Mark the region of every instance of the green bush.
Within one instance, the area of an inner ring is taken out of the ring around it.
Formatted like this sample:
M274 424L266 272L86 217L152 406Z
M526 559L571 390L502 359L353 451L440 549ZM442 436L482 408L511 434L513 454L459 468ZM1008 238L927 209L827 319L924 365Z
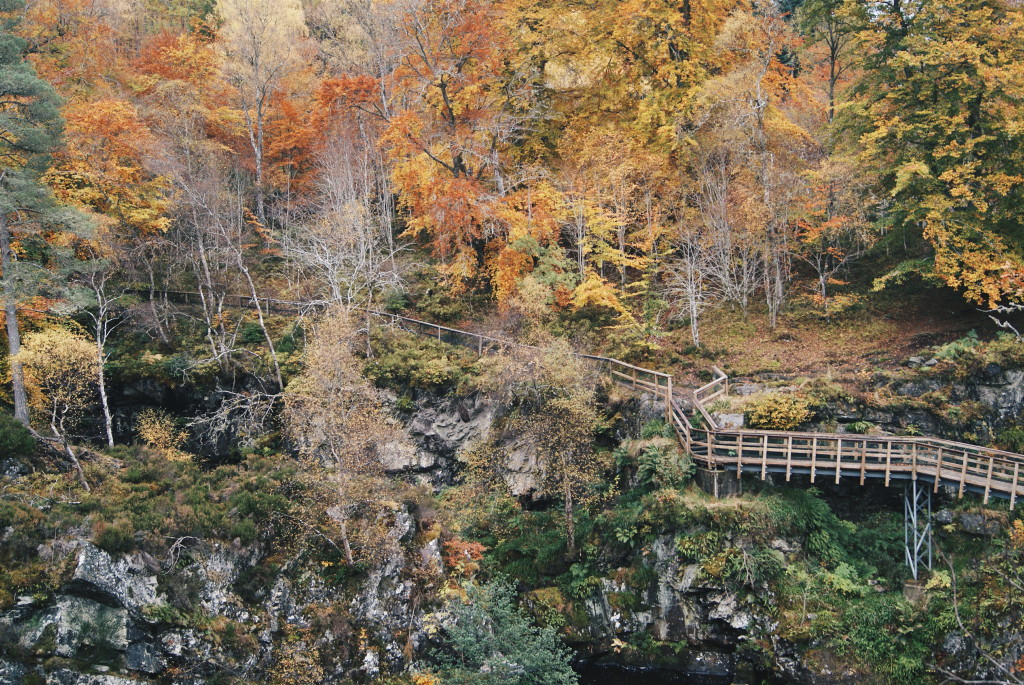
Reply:
M93 544L111 554L125 553L133 550L135 546L135 531L130 522L126 520L121 519L112 523L99 522L94 527Z
M35 448L35 441L26 427L12 416L5 413L0 413L0 455L18 457L30 456Z
M848 432L858 434L866 434L874 428L874 424L870 422L861 420L850 423L847 427Z
M265 343L265 338L263 330L259 324L255 322L246 322L241 328L239 340L242 344L251 345Z
M753 401L747 408L745 414L746 423L750 428L773 430L793 430L810 419L813 415L806 400L795 395L772 393Z
M997 445L1003 449L1010 451L1019 453L1024 452L1024 428L1018 427L1010 427L999 432L996 438Z
M379 386L397 389L417 388L434 391L454 390L468 375L472 363L469 351L430 339L410 334L388 334L374 337L373 346L377 355L367 363L365 374Z

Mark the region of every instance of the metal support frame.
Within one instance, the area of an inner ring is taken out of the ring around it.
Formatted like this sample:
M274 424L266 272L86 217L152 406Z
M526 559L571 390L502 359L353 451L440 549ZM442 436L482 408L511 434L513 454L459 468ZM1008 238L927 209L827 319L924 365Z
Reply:
M916 479L905 486L904 494L905 524L905 560L915 581L919 579L919 574L923 567L929 570L932 568L932 526L931 491L929 487L920 487Z

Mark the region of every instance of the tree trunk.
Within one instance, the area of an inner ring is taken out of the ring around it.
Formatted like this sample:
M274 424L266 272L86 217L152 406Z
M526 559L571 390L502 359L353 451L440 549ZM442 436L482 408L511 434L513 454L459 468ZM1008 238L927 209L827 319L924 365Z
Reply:
M101 334L99 326L106 325L98 322L96 340L98 368L98 381L108 446L114 448L114 439L112 431L112 419L110 410L105 382L105 375L104 364L105 360L104 347L104 340L106 336Z
M14 283L11 241L6 216L0 214L0 254L3 258L0 262L3 272L3 288L4 308L9 346L10 366L12 380L15 418L27 426L31 423L24 378L23 366L17 355L20 350L20 332L17 319L17 306Z
M347 563L351 566L354 562L347 530L347 519L343 519L339 521L339 526L343 548Z
M248 269L245 265L240 250L236 254L237 261L240 270L245 277L250 289L250 292L254 302L259 324L266 340L272 360L279 391L283 393L284 389L283 378L281 372L279 362L274 344L265 322L257 291Z
M566 522L567 550L570 559L575 558L576 554L574 507L572 495L572 488L568 484L564 489L564 511Z

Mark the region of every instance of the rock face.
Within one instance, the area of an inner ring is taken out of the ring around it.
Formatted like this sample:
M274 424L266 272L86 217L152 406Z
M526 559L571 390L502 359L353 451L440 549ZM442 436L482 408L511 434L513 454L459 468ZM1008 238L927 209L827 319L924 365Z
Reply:
M412 443L386 445L384 451L385 465L390 473L412 475L438 486L452 484L458 471L457 453L464 448L488 438L499 414L497 405L476 394L461 398L444 397L424 393L418 396L415 410L409 415L403 416ZM397 396L390 395L392 405L397 403Z
M394 474L410 476L439 487L455 483L461 469L460 454L476 445L493 440L506 459L503 470L507 485L514 496L530 499L540 492L544 476L542 460L538 459L536 446L521 436L499 432L504 409L479 393L457 398L418 393L413 413L405 414L395 409L394 413L403 419L412 444L389 444L384 447L385 461L388 471ZM637 435L644 424L663 415L663 404L651 396L630 396L611 403L609 413L619 418L614 430L618 438ZM389 398L393 408L399 399L393 394Z
M866 389L879 392L889 398L882 407L869 402L837 401L819 414L828 423L842 431L846 424L867 421L885 434L900 434L913 428L913 434L929 435L954 440L986 443L1005 426L1011 426L1024 411L1024 370L1004 368L997 364L990 364L965 378L947 377L941 369L923 361L919 364L910 364L915 372L894 377L879 373Z
M329 584L294 559L279 566L265 585L249 586L245 577L261 562L259 549L233 544L195 542L175 565L161 564L141 553L115 557L83 540L67 540L44 552L52 559L62 555L72 563L66 582L50 599L22 596L13 607L0 614L0 655L18 655L11 659L0 659L0 684L51 683L74 685L116 685L145 682L203 683L224 667L243 679L262 680L279 659L284 635L311 629L311 616L326 612L336 618L306 647L319 650L334 679L398 670L425 639L422 630L422 612L415 597L419 589L415 581L430 583L444 571L438 547L412 548L418 524L406 508L396 505L381 542L382 556L353 584ZM169 604L169 592L191 598L193 613L187 616ZM364 630L357 650L341 647L352 642L352 625ZM167 676L171 667L188 676ZM60 660L61 668L53 668L53 659Z
M722 678L724 682L734 682L740 667L735 656L736 648L755 627L767 628L766 621L751 611L749 606L731 590L697 581L700 567L680 561L673 535L660 535L642 553L643 565L656 572L656 579L648 585L637 587L627 580L619 581L605 579L583 603L588 619L584 631L590 640L598 644L627 639L646 633L659 642L687 644L689 648L682 653L655 660L647 666L685 674L692 678Z

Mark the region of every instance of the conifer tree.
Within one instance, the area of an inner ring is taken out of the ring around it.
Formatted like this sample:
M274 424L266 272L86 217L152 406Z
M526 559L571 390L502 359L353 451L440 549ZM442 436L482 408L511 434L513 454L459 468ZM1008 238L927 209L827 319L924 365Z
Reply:
M16 419L28 425L29 412L22 365L16 356L20 347L20 333L16 316L19 299L23 297L30 278L22 264L18 264L12 246L12 230L53 209L52 196L39 179L48 165L49 155L59 143L62 126L58 96L50 85L38 77L34 68L25 60L26 42L12 33L18 12L24 5L23 0L0 0L0 253L2 257L2 294L7 330Z

